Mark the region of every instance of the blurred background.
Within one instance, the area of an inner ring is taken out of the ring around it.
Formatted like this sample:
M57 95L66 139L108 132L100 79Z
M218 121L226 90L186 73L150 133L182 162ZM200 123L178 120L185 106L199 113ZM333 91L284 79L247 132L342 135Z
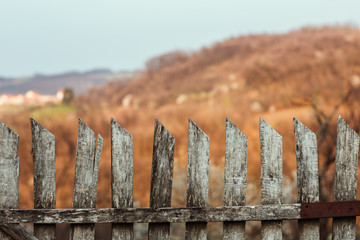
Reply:
M104 147L100 166L97 207L111 207L111 188L110 116L134 136L134 198L136 207L148 207L150 183L154 119L158 118L176 139L172 206L184 206L186 197L187 130L189 116L210 138L210 171L209 206L223 205L223 179L225 147L225 118L229 117L248 137L247 204L260 204L260 164L259 117L263 117L283 137L284 203L296 203L296 166L293 118L294 116L318 135L321 201L332 201L337 115L341 114L355 131L360 132L360 28L359 1L307 1L296 2L277 0L269 2L220 0L176 1L157 0L146 2L138 0L128 1L68 1L22 0L0 1L0 119L20 135L20 208L33 208L33 170L31 146L30 116L36 120L56 136L56 150L57 208L72 208L78 118L82 118L94 131L104 136ZM296 239L296 222L283 221L284 239ZM208 225L210 239L222 239L222 223L212 223ZM248 239L257 239L260 235L260 222L251 222L247 224ZM184 224L173 224L172 239L184 239ZM98 224L97 239L109 239L109 225ZM136 224L136 239L147 239L147 224ZM330 220L324 219L322 223L322 239L327 239L331 231ZM67 225L58 227L59 237L65 238Z

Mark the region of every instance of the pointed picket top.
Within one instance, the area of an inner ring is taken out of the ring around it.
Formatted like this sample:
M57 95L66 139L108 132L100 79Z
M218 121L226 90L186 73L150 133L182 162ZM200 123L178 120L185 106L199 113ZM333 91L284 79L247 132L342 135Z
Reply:
M133 208L133 137L128 131L120 126L113 117L111 119L111 175L112 203L112 208ZM134 238L133 227L133 223L125 224L112 223L112 239L120 239L131 240Z
M157 131L161 131L159 132L165 131L165 135L170 135L173 139L174 137L172 135L164 126L158 119L155 119L154 129L154 133L157 133ZM156 134L157 136L159 135L157 134Z
M0 166L1 164L0 173L0 208L18 208L19 204L19 159L18 155L19 145L19 135L15 132L3 122L0 119Z
M133 207L133 137L125 128L121 127L119 123L113 118L111 118L111 149L112 180L112 207L116 208Z
M56 208L56 178L55 155L55 136L35 120L30 118L32 137L33 172L34 174L34 209L52 209ZM34 235L40 239L55 239L56 233L56 224L48 224L46 225L34 223Z
M338 141L342 141L342 140L346 141L346 138L344 137L348 136L351 137L355 141L354 144L358 144L359 142L359 137L358 135L344 119L343 119L340 114L338 117L337 130L337 136L338 134L337 142L338 144ZM346 133L344 135L340 134L342 133ZM343 149L338 149L341 150Z
M210 140L208 136L189 118L189 126L188 145L187 186L187 207L206 207L208 203L208 188L209 154L209 144Z
M317 141L316 134L295 118L293 120L294 124L295 140L296 141L295 146L297 166L297 203L304 203L319 202L319 187L318 164ZM319 219L312 219L308 220L299 220L298 222L299 240L308 239L320 239L320 226Z
M19 159L18 155L19 145L19 135L16 133L4 123L0 120L0 179L0 208L8 208L15 209L19 207ZM12 239L5 232L0 231L0 239Z
M208 194L209 172L209 137L189 118L188 141L188 152L187 175L187 196L186 207L208 207ZM186 230L185 239L207 239L207 223L186 223Z
M261 180L262 204L280 204L282 200L282 147L282 136L277 133L263 118L260 118L260 136L261 158Z
M337 138L336 153L335 164L334 201L349 201L356 200L357 184L358 155L359 149L359 137L357 133L353 130L343 118L339 115L338 119Z
M242 133L240 129L226 117L226 139L225 158L224 181L224 206L240 206L245 205L246 201L247 165L247 147L248 139L246 135ZM245 221L240 222L223 222L223 239L232 240L245 239Z
M277 133L263 118L260 118L260 136L261 158L261 199L263 205L270 204L282 204L282 189L283 185L282 166L282 136ZM282 232L281 221L262 221L262 229L261 231L262 239L282 239Z
M2 141L6 141L7 139L11 139L12 141L16 141L14 142L15 144L17 140L18 142L19 140L19 135L9 127L2 121L0 119L0 136L2 139Z
M34 132L35 133L41 134L39 133L46 135L46 137L53 138L55 138L55 136L49 131L34 119L32 118L30 118L31 128Z
M314 146L314 142L317 142L317 138L316 134L305 125L297 119L294 116L293 120L295 137L296 140L301 141L304 146ZM316 145L315 145L316 147L318 146Z
M79 135L78 137L82 134L86 134L84 135L86 139L91 145L92 150L96 153L90 153L94 155L93 160L91 163L93 174L98 173L99 169L100 160L103 146L103 138L99 133L95 139L95 134L93 130L80 118L79 119L79 124L78 131ZM96 179L92 179L95 180L97 185L97 179L98 176L96 176Z
M13 161L14 166L19 164L18 154L19 146L19 135L9 127L2 121L0 119L0 161ZM4 169L5 173L9 170ZM14 177L16 176L12 176L10 177Z
M158 119L155 119L154 133L153 152L152 172L151 179L151 190L150 207L156 208L167 207L171 207L171 193L173 174L174 149L175 143L175 139L161 123Z
M248 139L248 138L234 123L228 118L226 118L226 129L232 130L236 132L235 133L240 135L240 138L247 141Z
M95 135L93 130L80 118L78 120L78 131L79 133L83 133L83 132L92 135L90 136L95 138Z
M349 129L349 131L354 131L352 132L356 133L350 126L343 118L339 113L338 118L338 123L337 121L338 126L342 126L346 128L347 129Z
M76 154L75 177L75 183L73 205L74 208L82 208L86 207L95 208L96 204L96 194L95 197L91 195L96 190L97 184L95 184L95 180L97 180L97 176L94 175L98 173L98 170L100 159L99 153L101 153L102 143L103 140L101 136L98 140L98 145L99 149L96 149L96 140L94 132L80 117L79 120L78 130L77 149ZM96 155L95 150L97 153Z
M96 146L96 138L93 130L89 128L83 120L79 118L78 132L76 156L74 189L73 202L73 208L96 208L96 199L98 174L103 141L102 137L99 134L98 138L97 147ZM95 224L85 224L83 225L71 225L70 239L83 239L84 237L88 239L94 239L95 235Z
M359 139L358 135L339 114L338 120L335 165L334 197L334 201L353 201L357 199L357 187L358 165ZM356 239L356 217L350 217L346 218L333 218L333 239Z
M158 119L155 119L153 148L153 155L151 175L150 202L150 207L154 208L171 207L172 186L173 180L174 154L175 139L161 123ZM148 240L163 239L169 239L170 233L170 223L149 223L148 230Z
M133 138L132 134L131 134L124 128L112 117L111 118L111 126L112 130L114 127L114 131L117 130L121 133L121 134L126 136L132 140Z
M167 140L167 144L168 144L170 145L168 146L173 148L175 143L175 139L172 134L168 131L158 119L155 119L154 134L154 147L156 142L157 143L162 140L166 139Z
M264 137L266 136L270 136L283 139L282 138L282 136L274 129L261 117L260 118L260 134L263 133L265 134L261 135L259 135Z
M198 127L198 125L189 118L188 133L188 150L193 147L192 144L196 143L200 143L204 146L210 142L210 139L200 127ZM189 150L188 153L189 154ZM189 155L187 156L189 157Z
M199 134L200 136L204 136L205 138L209 140L209 138L201 128L199 127L198 126L194 121L191 121L193 120L189 118L189 133L191 129L192 134L193 133Z
M239 206L245 204L246 190L247 163L247 149L248 139L246 135L232 122L226 117L226 139L225 158L224 189L224 205L229 206Z
M302 123L295 118L293 120L294 124L294 128L296 145L295 152L296 150L297 168L297 176L298 194L297 201L300 203L319 202L319 191L318 168L317 138L316 134L307 127Z
M313 142L315 141L316 142L317 137L315 133L312 131L305 125L297 119L294 116L293 120L294 130L295 135L295 139L299 141L302 141L302 144L304 144L307 146L313 146Z
M44 127L31 117L30 119L32 135L32 148L34 171L34 208L38 209L45 208L56 208L56 182L55 151L55 136Z
M316 138L316 134L312 131L305 125L297 119L294 116L293 121L295 134L295 138L298 134L298 137L302 137L300 136L308 134L311 136ZM304 131L307 134L303 134Z

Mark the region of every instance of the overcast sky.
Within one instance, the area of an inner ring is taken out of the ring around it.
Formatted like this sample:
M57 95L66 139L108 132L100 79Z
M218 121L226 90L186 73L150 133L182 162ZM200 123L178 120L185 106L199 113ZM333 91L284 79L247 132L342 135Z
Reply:
M274 33L285 32L309 25L314 26L329 24L347 24L360 25L360 0L323 0L319 1L311 0L300 1L284 0L261 1L257 0L154 0L149 1L143 0L33 0L0 0L0 76L14 77L27 76L36 73L50 74L73 70L84 71L96 68L108 68L115 71L141 69L147 59L159 54L178 49L192 51L230 37L252 33Z

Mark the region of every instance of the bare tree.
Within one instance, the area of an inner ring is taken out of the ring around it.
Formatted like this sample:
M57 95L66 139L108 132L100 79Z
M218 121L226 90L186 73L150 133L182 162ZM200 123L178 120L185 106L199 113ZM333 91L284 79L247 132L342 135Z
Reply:
M338 113L340 108L344 109L346 113L345 118L356 132L360 133L360 114L355 105L358 101L356 98L357 94L355 94L358 89L356 85L351 85L348 90L328 114L322 110L314 103L311 104L316 118L316 123L317 129L316 134L318 138L318 143L320 163L319 184L320 182L320 202L326 202L331 200L332 193L334 186L334 166L336 151L336 145L337 129L336 122L334 121L334 116ZM321 239L326 239L331 230L329 222L329 219L321 219Z

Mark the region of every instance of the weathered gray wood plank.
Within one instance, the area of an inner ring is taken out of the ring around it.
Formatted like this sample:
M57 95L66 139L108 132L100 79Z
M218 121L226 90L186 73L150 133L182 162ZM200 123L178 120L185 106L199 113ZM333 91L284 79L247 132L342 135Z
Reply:
M172 186L173 178L174 155L175 139L156 118L155 123L154 134L153 153L152 170L151 179L150 202L150 207L154 208L171 207ZM169 239L170 233L170 223L150 223L148 229L148 240Z
M133 208L133 137L112 118L111 121L111 163L112 185L111 184L112 192L112 208ZM127 224L112 224L112 239L121 239L130 240L134 238L133 227L132 222Z
M226 119L226 137L225 160L224 187L224 206L240 206L245 205L246 201L247 165L247 148L248 138L228 119ZM223 239L230 240L234 240L245 239L245 222L224 222L223 231Z
M296 144L297 176L297 202L304 203L319 202L319 188L318 165L317 140L315 134L309 129L295 118L293 118ZM319 219L313 219L311 220L298 220L298 226L299 238L300 240L307 239L320 239L320 224Z
M30 119L31 124L32 136L33 171L34 173L34 209L52 209L56 208L56 183L55 152L55 136L52 134L37 122L33 119ZM39 238L48 240L52 239L56 239L56 225L54 224L50 225L34 224L34 235Z
M95 141L96 141L94 133L80 118L79 121L77 146L75 172L75 179L73 203L73 208L96 208L97 176L99 169L100 156L102 149L96 149L96 155L95 152ZM88 225L71 225L71 239L95 239L95 224L90 224ZM103 140L99 134L98 147L102 147Z
M335 161L335 171L334 194L334 201L349 201L356 200L357 196L357 187L358 165L359 137L355 131L349 126L341 116L338 117L337 136L336 154ZM352 217L348 218L333 218L333 233L332 238L337 240L346 239L356 239L356 217Z
M260 118L260 135L261 157L261 190L262 204L266 205L269 204L281 204L282 200L282 187L283 183L282 178L282 138L269 124L264 121L264 119ZM262 236L262 239L282 239L282 221L262 221L262 228L261 232Z
M11 129L0 120L0 180L0 208L19 208L19 159L18 154L19 140L19 136ZM11 239L11 237L7 234L0 230L0 239Z
M100 163L103 145L104 140L100 134L98 134L97 139L96 149L94 161L93 172L92 180L93 180L92 186L90 190L91 190L91 193L89 193L93 196L94 202L94 209L96 206L97 192L98 180Z
M21 240L37 240L39 239L25 229L24 227L19 224L6 224L4 225L0 225L0 229L6 233L8 235L10 239ZM41 240L44 238L40 238ZM3 239L2 237L1 239ZM44 239L46 239L45 237Z
M0 224L9 223L41 223L45 224L60 223L143 223L186 222L213 222L236 221L251 221L274 220L296 220L301 218L301 204L294 204L254 205L224 207L205 207L183 208L122 208L84 209L0 209Z
M208 186L209 178L208 180L209 168L209 137L189 118L188 143L188 152L187 175L187 200L186 207L206 207L208 204ZM207 223L186 223L186 231L185 238L190 240L191 239L207 239Z

